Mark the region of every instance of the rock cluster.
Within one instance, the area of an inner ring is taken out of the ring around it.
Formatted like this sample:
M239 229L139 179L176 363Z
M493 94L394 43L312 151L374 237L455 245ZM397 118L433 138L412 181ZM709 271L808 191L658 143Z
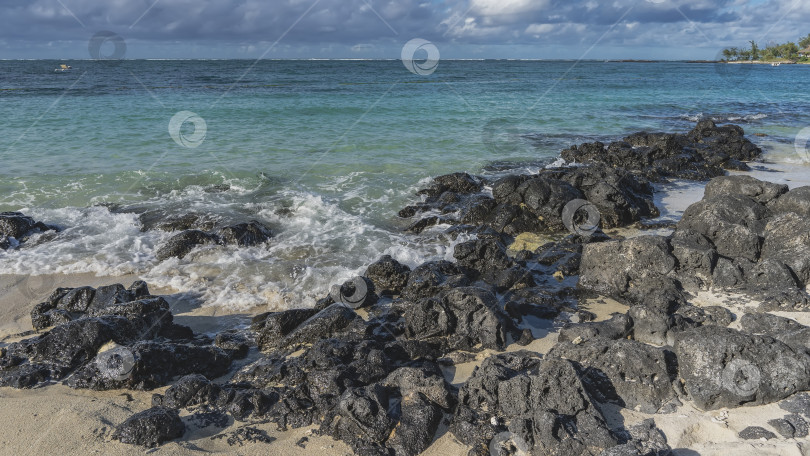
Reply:
M163 297L150 295L147 284L139 281L126 288L119 284L102 287L57 288L45 302L36 305L32 313L32 322L37 329L52 328L34 337L10 344L0 350L0 385L21 388L35 387L44 382L62 380L71 387L101 390L120 388L151 389L162 386L183 375L199 373L215 378L227 372L233 359L239 356L240 351L230 346L218 347L219 337L215 340L194 335L190 328L175 324L168 303Z
M161 261L172 257L183 258L195 248L201 245L211 245L215 244L224 245L251 246L267 242L273 235L269 228L257 221L253 221L232 225L213 231L204 231L196 229L188 229L173 236L157 248L156 258Z
M52 231L59 231L58 227L35 221L34 219L19 212L0 212L0 250L6 250L11 248L15 248L29 240L32 235Z
M560 154L568 162L597 164L613 168L621 168L655 181L671 178L694 180L705 180L725 174L724 170L750 170L744 162L753 160L761 154L761 149L745 138L743 129L739 126L729 125L718 127L712 120L703 120L692 131L686 134L656 133L639 132L607 145L599 142L582 144L565 150Z

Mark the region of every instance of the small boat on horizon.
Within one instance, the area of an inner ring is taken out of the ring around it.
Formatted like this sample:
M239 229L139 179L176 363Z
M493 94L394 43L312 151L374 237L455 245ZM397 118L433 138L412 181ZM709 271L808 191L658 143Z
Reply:
M62 64L61 63L60 67L55 69L54 72L68 72L72 70L72 67L68 65Z
M773 62L775 63L771 63L772 68L773 67L777 67L781 65L781 62Z

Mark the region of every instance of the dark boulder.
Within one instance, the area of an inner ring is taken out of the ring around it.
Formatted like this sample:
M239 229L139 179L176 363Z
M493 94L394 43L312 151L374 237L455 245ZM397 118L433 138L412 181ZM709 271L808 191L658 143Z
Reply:
M364 387L347 389L340 397L334 412L334 417L324 422L320 431L346 443L358 454L385 454L385 443L396 423L395 419L400 413L399 403L393 408L389 405L392 398L392 392L385 388L375 385Z
M333 304L303 322L281 340L279 348L292 347L303 344L311 344L323 338L332 337L346 332L362 330L365 324L353 309L339 304ZM268 349L269 338L261 348Z
M156 252L156 256L159 261L174 257L182 259L184 257L195 248L200 245L208 245L218 243L219 239L214 235L198 230L187 230L173 236L158 248Z
M254 220L247 223L241 223L225 227L217 231L216 236L220 242L227 245L252 246L266 242L274 236L269 228L258 221Z
M671 247L666 238L658 236L640 236L625 240L594 243L584 246L580 268L580 276L579 287L604 295L618 299L670 311L685 302L685 298L678 284L672 277L678 262L671 252Z
M810 283L810 218L805 218L793 212L788 212L770 219L764 229L764 242L762 246L762 259L775 259L787 265L803 285Z
M115 365L111 370L105 362L105 354L100 352L94 363L87 364L71 376L66 383L71 387L98 390L125 388L140 390L150 390L167 384L175 378L191 374L202 374L211 379L224 375L230 367L232 359L226 352L217 347L172 343L162 343L154 341L140 341L129 347L122 347L123 364Z
M678 276L682 284L690 290L695 291L708 288L712 283L712 277L718 258L718 252L710 240L700 233L687 229L680 229L674 232L670 240L672 247L672 253L678 261Z
M453 174L444 175L436 177L427 188L420 190L417 194L424 194L431 198L436 198L446 192L450 192L462 194L467 194L479 192L483 186L479 178L474 177L466 173L451 173Z
M460 287L443 292L435 299L426 299L405 308L406 336L411 339L428 340L438 340L450 350L470 350L480 346L486 349L504 349L509 341L510 335L516 339L519 337L513 322L500 306L496 297L490 291L472 287Z
M776 184L759 180L751 176L745 175L735 175L733 176L723 176L715 178L708 182L704 190L704 200L727 195L743 195L751 198L761 204L768 204L788 192L788 185Z
M674 378L674 374L668 366L666 351L638 342L624 339L614 340L595 338L580 343L562 342L554 346L547 356L562 358L575 362L580 372L581 379L593 396L601 402L612 402L623 407L647 413L654 414L676 396L670 384Z
M627 226L639 221L646 217L654 217L660 214L653 201L653 188L648 181L624 170L594 166L547 170L543 173L566 182L582 192L586 200L597 208L600 216L600 225L604 229Z
M172 214L164 210L152 210L141 213L138 217L141 227L141 231L150 231L155 229L168 232L189 230L194 229L206 231L213 229L216 223L215 217L205 214L189 213L181 215Z
M444 415L438 405L428 400L421 393L415 392L403 396L401 400L399 421L394 428L392 432L393 437L386 442L386 446L393 449L395 456L416 456L426 450L432 441Z
M162 399L162 405L170 408L177 409L189 407L197 405L211 403L215 401L219 395L221 388L212 382L202 374L191 374L181 378L173 385L167 389Z
M384 255L379 260L368 267L363 275L373 283L375 291L381 296L399 295L403 289L407 284L411 270L409 267L400 263L388 255Z
M806 420L796 413L791 415L786 415L784 418L768 420L768 424L778 431L784 438L803 438L808 436L808 424Z
M692 321L676 313L667 312L665 309L653 308L643 305L636 305L631 307L628 313L633 322L633 338L638 341L648 344L663 346L664 345L672 345L675 340L676 334L685 330L700 326L700 323Z
M6 249L14 247L27 240L30 235L47 231L58 231L57 227L45 224L41 222L36 222L34 219L19 212L0 212L0 249Z
M429 262L423 264L415 268L410 274L406 285L402 292L402 297L408 300L415 301L425 298L434 297L444 290L448 290L460 286L465 286L470 284L470 279L464 275L457 265L448 261L442 260L441 261Z
M712 242L720 255L732 258L743 258L753 261L758 261L762 245L762 241L758 233L759 229L758 222L766 217L767 208L749 197L741 195L724 195L711 198L706 198L688 207L677 226L678 230L691 230L704 236Z
M505 291L513 288L523 288L535 286L531 271L523 267L509 258L506 247L497 239L478 239L456 245L454 253L458 265L472 272L471 276L476 279L480 279L495 286L498 291Z
M402 367L395 370L388 375L380 384L390 387L396 387L401 391L403 396L418 393L428 400L444 409L449 409L453 403L454 399L449 387L437 365L432 365L432 368L428 367Z
M706 180L724 174L724 169L733 169L746 168L742 161L750 161L761 154L761 150L744 137L742 129L734 125L718 127L711 121L702 121L687 135L677 134L640 132L627 137L622 141L614 142L607 146L601 142L581 144L562 151L561 155L567 162L600 164L613 168L621 168L657 181L667 178L678 178L694 180Z
M123 443L144 446L150 448L155 447L165 442L182 437L185 431L185 426L179 415L178 411L162 407L155 407L133 415L117 427L113 437Z
M796 349L810 351L810 327L805 326L792 319L764 313L747 313L740 319L740 323L743 330L752 334L765 335L772 337Z
M94 288L85 286L85 287L74 288L58 301L56 308L70 312L86 312L91 303L96 291Z
M252 329L258 332L257 343L261 350L275 349L279 347L283 339L291 332L305 321L317 314L319 311L315 309L292 309L290 310L259 315L253 318Z
M562 218L563 208L571 201L584 198L584 194L567 182L542 175L538 177L527 178L513 189L515 181L508 179L499 181L493 184L493 196L498 203L510 205L518 207L519 211L527 211L530 217L540 221L545 231L562 231L566 229ZM497 227L493 226L496 230L501 231Z
M759 426L749 426L744 429L737 434L741 439L748 440L758 440L762 439L769 440L777 438L777 437L774 433L763 428Z
M627 442L608 449L602 452L599 456L666 456L671 454L671 449L667 442L666 435L656 425L653 419L649 418L636 425L630 426L622 433Z
M777 215L791 212L803 217L810 217L810 186L805 186L792 189L786 193L782 194L768 206L771 212Z
M687 394L696 406L704 410L711 410L723 407L736 407L746 404L754 405L775 402L810 387L810 359L803 351L799 352L779 341L767 336L757 336L726 328L705 326L681 332L676 336L675 351L677 356L680 376Z
M551 359L544 362L538 375L531 377L530 402L530 411L533 448L532 453L541 454L594 455L618 444L618 440L610 430L601 411L592 400L587 387L580 379L574 366L568 361Z

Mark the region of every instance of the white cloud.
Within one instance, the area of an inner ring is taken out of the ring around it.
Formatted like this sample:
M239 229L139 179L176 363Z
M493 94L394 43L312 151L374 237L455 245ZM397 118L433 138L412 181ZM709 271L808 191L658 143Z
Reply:
M537 36L538 35L543 35L552 32L555 28L555 26L551 24L531 24L526 28L525 33L531 35Z

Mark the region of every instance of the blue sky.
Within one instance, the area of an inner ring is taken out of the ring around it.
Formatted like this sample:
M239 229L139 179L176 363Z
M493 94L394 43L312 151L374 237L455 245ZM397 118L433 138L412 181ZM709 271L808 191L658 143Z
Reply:
M428 39L440 49L442 58L613 58L714 59L725 46L743 46L752 38L762 44L795 40L810 33L810 0L355 0L0 0L0 58L47 58L70 59L89 58L88 42L97 31L112 31L127 43L127 58L398 58L403 44L414 38ZM111 54L112 44L107 43L102 53Z

